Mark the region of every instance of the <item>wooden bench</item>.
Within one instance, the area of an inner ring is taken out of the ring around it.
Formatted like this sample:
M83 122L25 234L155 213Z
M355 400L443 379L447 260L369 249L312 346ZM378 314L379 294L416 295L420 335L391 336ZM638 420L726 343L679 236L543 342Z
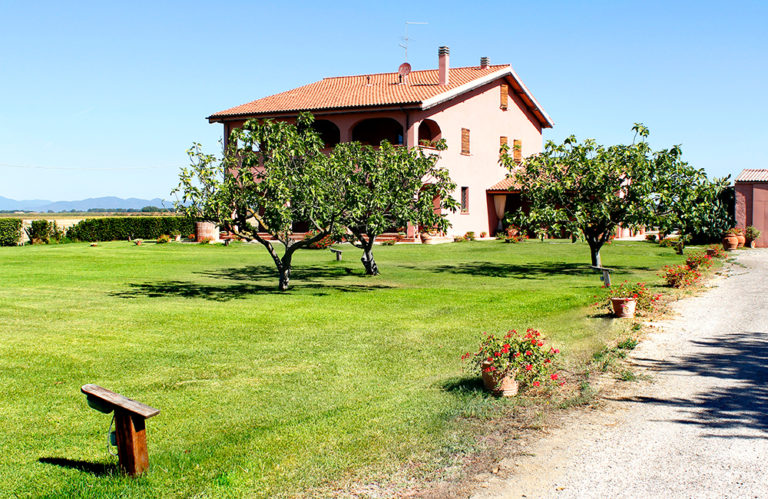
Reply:
M592 269L597 270L602 272L601 280L605 283L605 287L609 288L611 286L610 273L611 272L615 269L605 268L606 267L591 266Z
M145 420L159 414L160 410L133 400L94 384L87 384L81 387L81 391L86 395L89 406L107 414L114 411L119 463L124 472L132 476L140 475L149 468L145 428Z
M336 258L336 261L341 261L342 259L342 250L334 249L335 248L330 248L330 251L335 254Z

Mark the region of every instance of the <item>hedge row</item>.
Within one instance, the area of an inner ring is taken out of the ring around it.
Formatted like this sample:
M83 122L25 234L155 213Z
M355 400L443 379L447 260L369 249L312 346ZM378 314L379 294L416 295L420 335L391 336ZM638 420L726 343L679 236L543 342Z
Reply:
M194 221L188 218L176 217L104 217L83 220L69 228L66 235L71 239L90 242L97 241L102 241L136 239L155 239L164 234L171 234L177 231L185 235L194 233Z
M0 218L0 246L14 246L20 243L22 227L22 220L17 218Z

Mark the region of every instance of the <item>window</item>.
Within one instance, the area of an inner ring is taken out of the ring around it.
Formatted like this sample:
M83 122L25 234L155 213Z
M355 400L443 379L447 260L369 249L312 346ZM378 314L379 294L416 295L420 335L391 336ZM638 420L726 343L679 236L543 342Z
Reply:
M513 155L514 161L518 164L522 162L522 145L521 140L514 139L513 143L513 147L514 151Z
M509 94L508 85L506 84L501 84L500 89L500 107L503 111L508 109L508 92Z
M470 130L462 127L461 132L461 154L466 155L470 155Z
M460 203L461 208L460 209L461 213L469 213L469 208L468 204L469 200L468 197L469 187L465 186L461 186L461 199Z
M499 147L500 151L500 157L501 155L501 151L504 146L508 144L508 137L504 136L500 136L500 143Z

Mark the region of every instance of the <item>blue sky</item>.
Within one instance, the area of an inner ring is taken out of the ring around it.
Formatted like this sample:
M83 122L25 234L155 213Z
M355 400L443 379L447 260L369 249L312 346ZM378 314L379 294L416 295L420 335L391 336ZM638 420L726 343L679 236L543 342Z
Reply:
M206 123L205 115L329 76L395 71L405 56L399 45L406 21L424 21L430 24L410 26L409 60L415 69L436 68L438 45L451 47L451 66L475 65L485 55L494 63L510 63L555 122L555 128L545 132L545 139L559 141L571 134L609 144L631 141L631 124L643 121L651 130L651 143L656 149L682 143L685 159L715 176L736 175L743 168L768 168L768 98L765 90L768 79L768 2L621 2L514 2L300 2L23 2L0 0L0 197L68 200L107 195L168 198L192 141L202 142L210 151L217 151L222 127Z

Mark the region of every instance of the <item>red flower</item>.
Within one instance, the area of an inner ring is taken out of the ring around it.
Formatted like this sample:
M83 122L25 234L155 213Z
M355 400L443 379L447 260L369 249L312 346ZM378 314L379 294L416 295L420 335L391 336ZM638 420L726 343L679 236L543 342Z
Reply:
M551 363L551 359L545 359L544 363L546 364Z
M544 345L543 341L539 341L537 345L540 347Z
M534 381L533 384L533 386L537 387L540 386L540 382L538 381Z
M554 349L554 353L557 354L561 353L560 352L560 350L558 349Z
M525 369L528 371L532 370L533 366L530 364L529 364L525 366Z
M520 356L521 355L520 352L515 352L513 355L515 358Z
M497 357L503 356L502 355L502 353L500 352L494 352L494 356Z
M525 353L526 356L530 356L533 355L532 351L528 350Z
M550 376L550 377L552 380L556 380L558 379L558 375L559 374L555 373Z
M487 360L488 362L492 362L493 361L493 357L488 357Z

